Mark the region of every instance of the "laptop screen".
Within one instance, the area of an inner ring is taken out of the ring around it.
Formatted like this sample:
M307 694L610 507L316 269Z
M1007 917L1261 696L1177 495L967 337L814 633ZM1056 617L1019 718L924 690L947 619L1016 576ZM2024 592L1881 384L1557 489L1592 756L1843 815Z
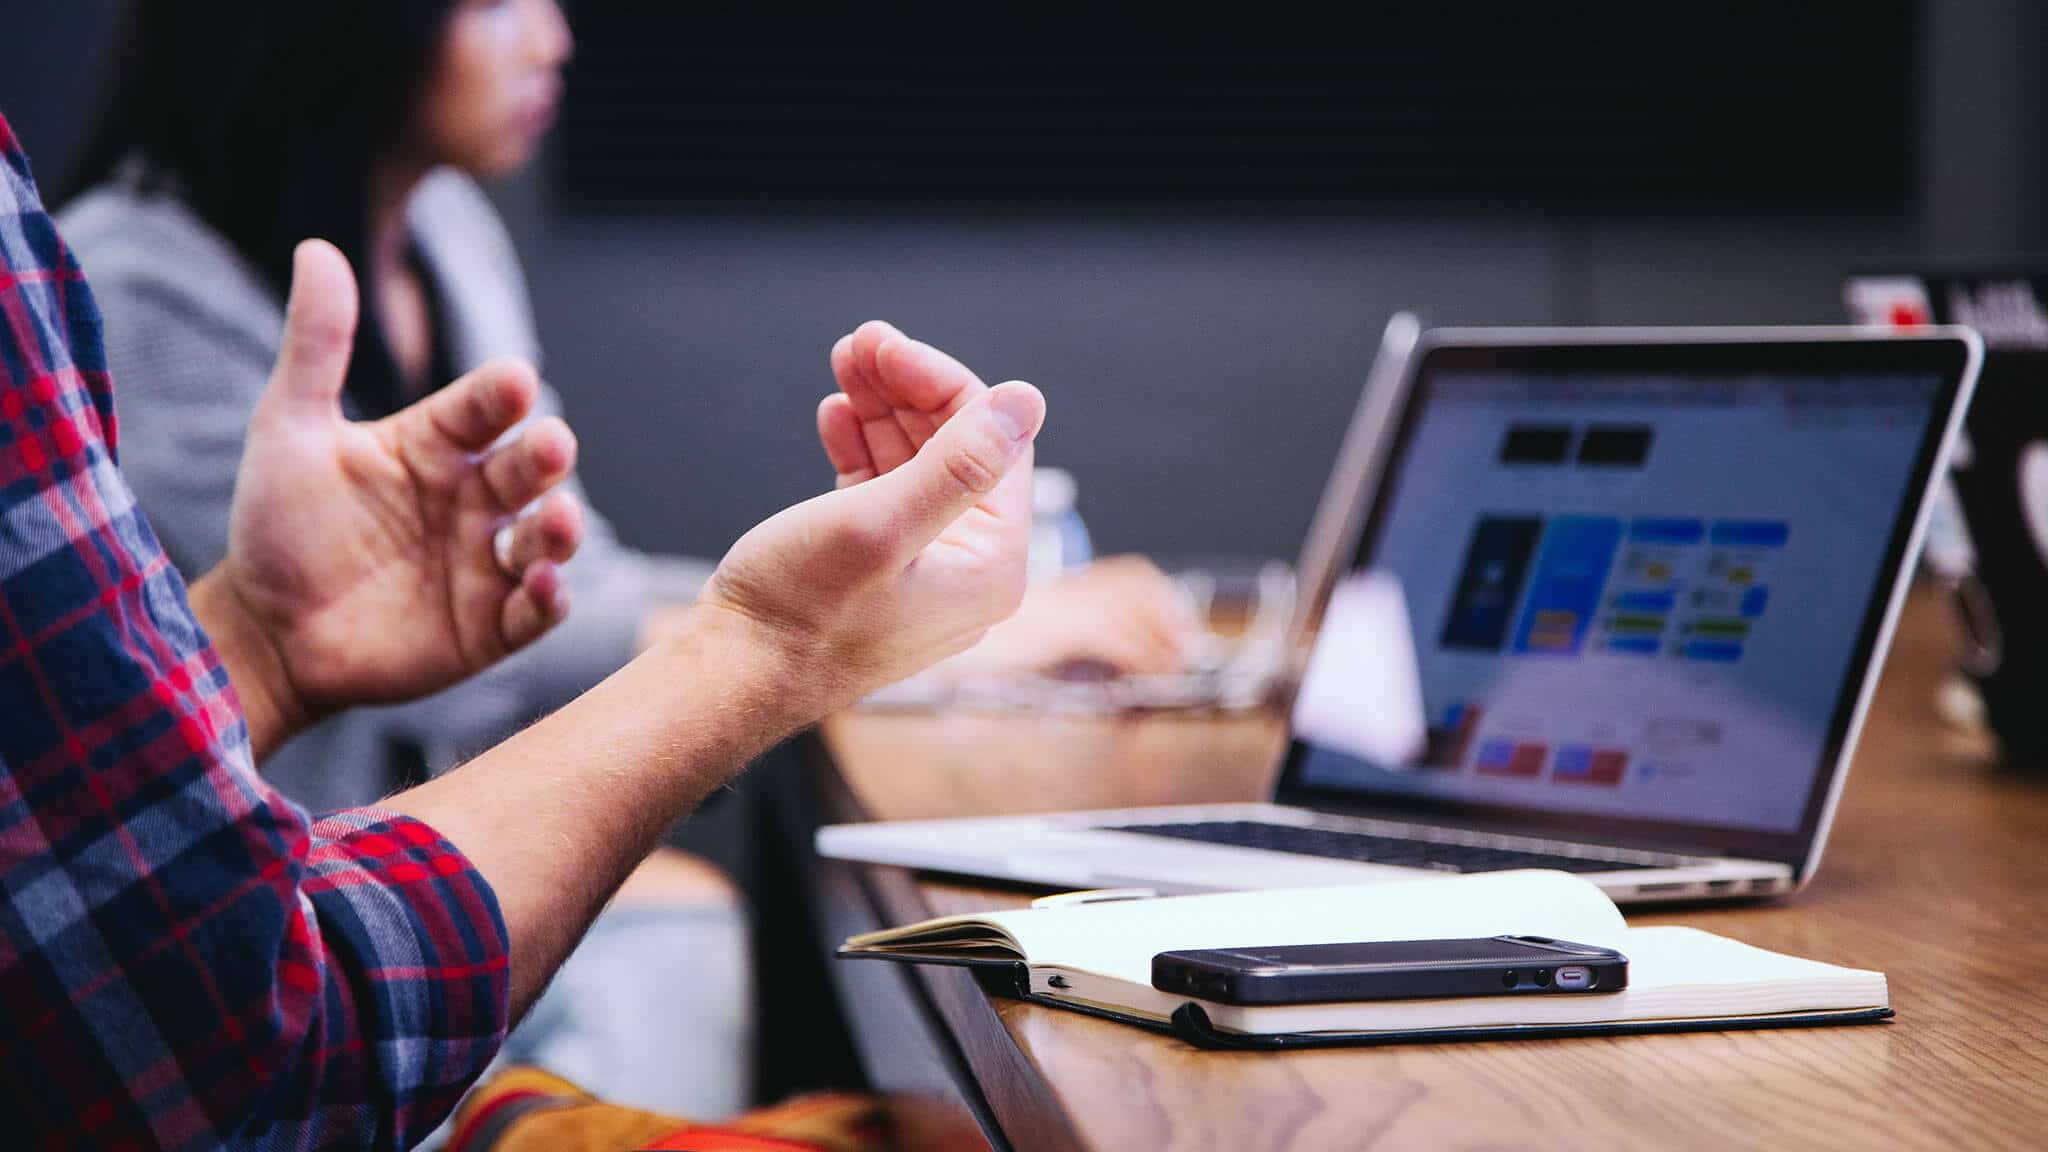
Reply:
M1644 830L1669 826L1791 836L1806 824L1831 770L1954 397L1955 373L1907 356L1891 367L1734 356L1649 356L1639 369L1610 354L1577 366L1553 348L1522 364L1499 352L1464 366L1438 348L1419 374L1358 560L1333 590L1293 714L1297 740L1287 786L1320 795L1424 800L1496 812L1545 813Z

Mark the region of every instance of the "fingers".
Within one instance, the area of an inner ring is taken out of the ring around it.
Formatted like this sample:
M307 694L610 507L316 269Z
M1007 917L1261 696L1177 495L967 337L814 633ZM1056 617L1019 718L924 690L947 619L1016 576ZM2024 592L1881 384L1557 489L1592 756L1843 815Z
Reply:
M934 347L912 339L884 322L870 321L839 342L832 351L834 374L859 420L870 458L878 474L890 471L908 461L947 419L988 389L977 376L958 361Z
M896 420L893 407L880 390L878 372L874 364L874 350L882 336L877 329L893 335L895 330L879 322L870 322L835 344L831 357L835 377L859 422L866 452L878 473L890 471L906 462L915 454L917 447Z
M533 511L506 527L510 542L492 541L496 564L513 584L501 607L499 625L505 652L515 651L536 640L568 615L569 597L560 566L572 558L583 537L583 519L579 503L565 492L550 495Z
M1039 639L1035 648L1028 639L1015 648L1040 671L1053 671L1063 664L1082 662L1099 665L1118 675L1168 674L1183 669L1193 628L1180 588L1142 556L1110 557L1062 576L1054 583L1032 590L1014 623L1024 623Z
M942 422L987 389L976 375L957 360L937 348L897 333L876 343L873 361L879 390L900 416L907 413L921 416L931 427Z
M859 419L847 395L836 393L822 400L817 413L818 430L821 442L837 477L837 487L845 487L873 478L877 473L862 431Z
M552 563L540 562L527 567L522 573L519 584L507 597L501 610L500 625L502 639L508 652L519 649L533 642L566 617L569 610L569 596L559 568Z
M531 412L539 394L539 378L529 363L509 359L488 362L391 418L403 422L404 434L421 446L450 446L468 453L480 452L492 445Z
M831 363L836 380L853 405L858 416L864 421L888 416L892 407L880 390L878 373L874 366L874 351L883 340L900 334L893 326L881 321L869 321L835 343L831 353Z
M1162 674L1180 671L1185 666L1194 631L1186 625L1187 617L1178 611L1178 604L1147 601L1136 605L1131 626L1143 651L1143 663L1132 667L1130 672ZM1173 594L1178 597L1178 589L1173 589Z
M971 371L943 351L896 333L875 345L873 366L881 396L892 404L892 417L914 451L921 448L943 422L987 388Z
M548 497L532 512L518 518L511 526L510 541L500 561L507 572L522 574L537 563L565 564L573 557L583 538L584 524L580 503L566 492L556 492Z
M1045 420L1045 400L1036 387L1015 380L987 391L946 422L909 463L851 491L864 494L861 512L893 527L899 554L916 554L974 506L988 504L1001 520L1028 532L1030 505L1028 469L1017 469Z
M286 402L338 406L350 361L359 308L357 285L347 261L337 249L324 241L310 240L301 243L294 252L292 283L287 304L283 340L270 382L269 393Z
M556 417L548 417L534 423L517 438L493 451L481 464L484 483L502 511L510 513L518 511L547 493L567 478L573 469L577 454L577 441L565 422Z
M1082 644L1084 657L1106 665L1118 675L1160 675L1179 671L1185 666L1186 646L1184 637L1158 626L1156 615L1134 605L1119 616L1113 613L1098 622Z
M1077 580L1093 586L1125 617L1133 628L1142 629L1151 643L1170 657L1176 667L1185 659L1185 654L1201 627L1194 605L1183 588L1147 559L1134 555L1107 557L1091 565Z
M1096 632L1086 641L1077 658L1098 663L1118 675L1162 675L1180 671L1184 665L1180 648L1139 626Z

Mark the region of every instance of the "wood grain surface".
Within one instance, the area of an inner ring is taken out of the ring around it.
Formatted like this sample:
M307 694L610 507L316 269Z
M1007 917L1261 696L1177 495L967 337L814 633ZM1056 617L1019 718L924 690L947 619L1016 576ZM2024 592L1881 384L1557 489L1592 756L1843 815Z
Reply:
M2002 772L1985 737L1941 724L1932 705L1947 656L1942 614L1926 595L1911 601L1817 878L1803 893L1774 903L1633 915L1633 923L1685 923L1793 954L1887 972L1898 1019L1889 1025L1652 1037L1448 1044L1276 1054L1212 1053L1130 1027L985 994L957 969L931 974L926 983L1012 1147L1302 1152L1324 1149L1499 1148L2048 1148L2048 780ZM1108 719L855 714L833 719L824 734L845 783L870 815L901 818L1260 797L1283 735L1277 717ZM888 920L1020 903L1023 894L873 869L871 889Z

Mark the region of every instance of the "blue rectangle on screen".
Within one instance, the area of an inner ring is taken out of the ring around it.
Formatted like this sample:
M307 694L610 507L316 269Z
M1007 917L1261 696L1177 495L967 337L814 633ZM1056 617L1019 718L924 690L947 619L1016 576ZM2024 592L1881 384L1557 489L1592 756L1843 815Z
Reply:
M1684 655L1689 660L1712 663L1737 663L1742 657L1745 648L1741 643L1717 641L1693 641L1685 646Z
M1752 548L1783 548L1789 539L1789 525L1781 521L1731 521L1717 521L1711 529L1711 541L1715 546Z
M1663 614L1672 612L1676 604L1676 594L1668 591L1652 591L1639 590L1620 593L1614 598L1614 609L1623 613Z
M1553 774L1557 776L1583 776L1589 774L1592 764L1593 750L1590 746L1574 745L1564 745L1557 748L1553 756Z
M1481 743L1474 762L1481 767L1504 767L1511 763L1514 757L1515 747L1513 741L1489 740Z
M1622 523L1616 518L1563 516L1552 519L1544 532L1527 600L1514 634L1513 651L1522 654L1565 656L1577 654L1598 608L1622 533Z
M1637 635L1633 636L1610 636L1605 642L1605 648L1609 651L1634 655L1654 655L1659 651L1660 638L1655 636Z
M1762 586L1752 586L1744 592L1740 606L1740 612L1744 617L1753 618L1761 616L1767 607L1769 596L1769 588Z
M1628 536L1631 543L1674 545L1691 545L1702 541L1705 531L1703 522L1697 519L1685 518L1638 518L1630 522Z

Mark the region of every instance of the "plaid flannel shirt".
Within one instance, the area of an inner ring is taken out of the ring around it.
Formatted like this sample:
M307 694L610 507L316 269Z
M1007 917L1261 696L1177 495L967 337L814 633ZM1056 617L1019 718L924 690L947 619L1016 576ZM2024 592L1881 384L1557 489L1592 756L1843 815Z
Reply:
M439 1123L497 1050L508 1020L507 939L493 894L464 857L426 825L385 812L353 811L312 822L257 777L238 700L219 657L190 610L185 591L116 468L114 414L97 310L80 272L39 203L24 156L0 118L0 890L0 1147L202 1148L408 1147Z

